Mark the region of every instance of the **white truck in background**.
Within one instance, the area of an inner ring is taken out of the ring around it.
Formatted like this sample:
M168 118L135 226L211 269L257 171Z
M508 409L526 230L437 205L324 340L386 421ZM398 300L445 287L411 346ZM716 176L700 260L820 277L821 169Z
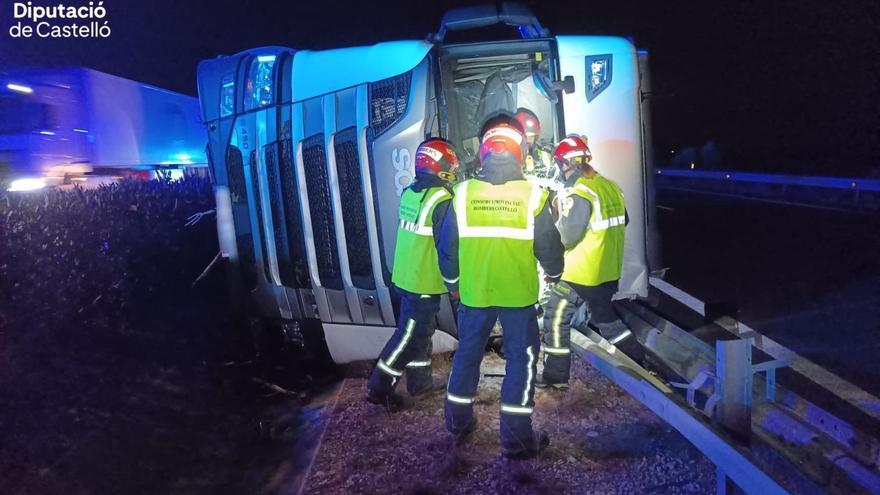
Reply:
M0 68L0 183L7 189L15 191L77 183L84 187L124 177L153 178L157 175L175 177L192 168L207 170L205 148L207 137L196 98L86 68Z

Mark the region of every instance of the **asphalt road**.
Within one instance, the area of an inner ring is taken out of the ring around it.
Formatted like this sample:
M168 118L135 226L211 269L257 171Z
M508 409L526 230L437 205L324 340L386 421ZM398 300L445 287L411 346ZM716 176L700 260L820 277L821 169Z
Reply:
M660 190L657 199L663 265L670 267L666 280L703 300L735 305L740 320L784 345L876 395L880 395L880 372L876 363L880 350L880 215L832 210L686 192Z

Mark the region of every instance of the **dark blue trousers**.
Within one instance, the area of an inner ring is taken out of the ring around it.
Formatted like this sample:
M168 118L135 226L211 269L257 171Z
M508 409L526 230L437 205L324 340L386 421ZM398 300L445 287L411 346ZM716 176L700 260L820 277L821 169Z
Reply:
M435 317L439 309L441 295L421 295L399 290L401 301L397 327L380 354L379 359L368 380L368 386L375 394L384 395L392 393L399 378L406 372L407 380L407 388L410 393L417 393L432 384L431 352L432 348L431 338L435 330Z
M480 377L480 367L490 333L496 320L500 319L504 334L503 349L506 360L506 370L501 392L500 438L503 447L514 448L534 443L531 417L534 404L534 387L540 343L535 306L520 308L491 307L487 308L474 308L460 304L458 313L459 347L455 354L447 392L445 415L447 429L454 434L464 432L474 419L473 406Z
M543 324L543 338L545 357L543 374L544 380L553 383L565 383L569 382L571 361L570 348L571 320L578 308L586 301L589 314L589 323L597 329L602 336L632 358L639 360L642 355L641 349L629 328L620 319L612 303L612 299L617 290L618 280L594 286L585 286L563 281L553 285L550 298L545 308Z

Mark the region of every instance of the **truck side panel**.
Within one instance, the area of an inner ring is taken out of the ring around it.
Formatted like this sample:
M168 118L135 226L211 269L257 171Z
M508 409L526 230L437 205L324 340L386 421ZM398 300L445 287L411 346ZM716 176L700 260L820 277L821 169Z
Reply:
M175 164L206 164L204 149L207 138L201 119L197 99L92 70L85 70L83 80L92 146L90 160L93 166L129 167L133 168Z

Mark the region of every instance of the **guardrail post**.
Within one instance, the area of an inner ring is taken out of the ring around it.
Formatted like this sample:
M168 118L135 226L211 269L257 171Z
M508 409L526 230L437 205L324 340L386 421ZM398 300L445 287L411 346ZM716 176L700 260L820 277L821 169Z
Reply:
M742 439L747 440L751 432L751 412L753 383L752 360L752 345L750 340L737 339L716 342L716 393L719 397L716 412L716 417L721 424Z
M716 466L716 495L734 495L741 492L737 490L736 486L720 466Z

